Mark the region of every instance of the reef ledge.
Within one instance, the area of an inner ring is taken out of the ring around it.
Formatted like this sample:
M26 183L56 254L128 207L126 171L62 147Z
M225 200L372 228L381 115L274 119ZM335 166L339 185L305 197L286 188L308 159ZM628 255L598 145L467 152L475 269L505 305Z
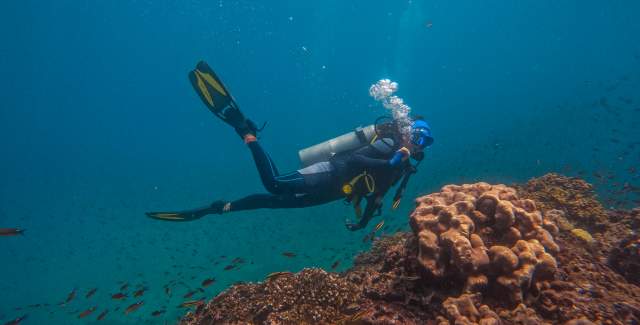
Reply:
M607 210L599 203L591 185L582 180L555 174L548 174L522 185L511 186L482 183L444 186L441 191L416 198L416 207L408 217L411 230L377 238L370 250L357 256L353 267L340 274L317 269L304 269L297 273L282 272L271 276L263 282L234 285L183 317L181 324L482 324L640 324L640 291L638 275L640 268L640 237L636 234L640 223L640 210Z

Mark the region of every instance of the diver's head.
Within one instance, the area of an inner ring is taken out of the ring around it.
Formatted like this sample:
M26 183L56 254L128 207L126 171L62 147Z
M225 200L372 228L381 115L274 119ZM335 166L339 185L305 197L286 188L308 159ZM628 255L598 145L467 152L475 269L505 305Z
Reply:
M412 145L421 150L428 147L432 144L434 140L432 136L430 127L426 121L421 117L416 117L413 122L411 126L411 132L410 141Z

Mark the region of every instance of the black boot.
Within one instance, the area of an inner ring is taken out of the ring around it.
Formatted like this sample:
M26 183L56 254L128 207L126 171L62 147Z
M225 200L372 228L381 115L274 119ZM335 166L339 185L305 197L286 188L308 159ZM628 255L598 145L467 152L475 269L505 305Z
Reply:
M243 113L239 110L234 108L229 108L223 113L226 118L225 122L226 122L233 127L238 135L243 139L248 134L256 136L258 129L254 122L246 118Z

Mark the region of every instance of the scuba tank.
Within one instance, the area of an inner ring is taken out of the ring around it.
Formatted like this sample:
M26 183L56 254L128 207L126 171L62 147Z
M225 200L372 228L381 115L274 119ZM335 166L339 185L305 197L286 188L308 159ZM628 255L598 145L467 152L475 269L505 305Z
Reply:
M376 135L375 125L370 125L365 127L358 127L352 131L321 143L317 144L301 150L298 153L301 164L303 168L318 162L324 161L328 161L336 154L347 151L356 149L368 144L372 141Z
M340 153L357 149L374 142L378 138L393 137L397 132L397 126L392 118L388 116L381 116L376 119L374 124L364 127L358 127L352 131L321 143L309 147L301 150L298 153L302 168L306 167L318 162L329 161L335 155Z

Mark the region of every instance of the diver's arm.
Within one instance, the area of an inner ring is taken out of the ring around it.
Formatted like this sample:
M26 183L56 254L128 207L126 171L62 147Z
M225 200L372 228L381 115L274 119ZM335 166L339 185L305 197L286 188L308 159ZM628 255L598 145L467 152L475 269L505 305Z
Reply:
M410 154L407 148L404 147L397 150L390 160L385 159L373 158L367 155L363 152L355 152L349 162L349 163L356 168L383 168L394 167L398 166L409 157Z
M389 188L382 190L372 197L367 197L367 204L364 212L360 220L357 224L347 223L346 226L349 230L353 231L361 229L367 226L368 222L372 219L382 206L382 201L385 195Z
M349 162L352 166L359 169L372 168L378 168L387 167L391 166L389 160L373 158L366 156L362 154L354 154Z

